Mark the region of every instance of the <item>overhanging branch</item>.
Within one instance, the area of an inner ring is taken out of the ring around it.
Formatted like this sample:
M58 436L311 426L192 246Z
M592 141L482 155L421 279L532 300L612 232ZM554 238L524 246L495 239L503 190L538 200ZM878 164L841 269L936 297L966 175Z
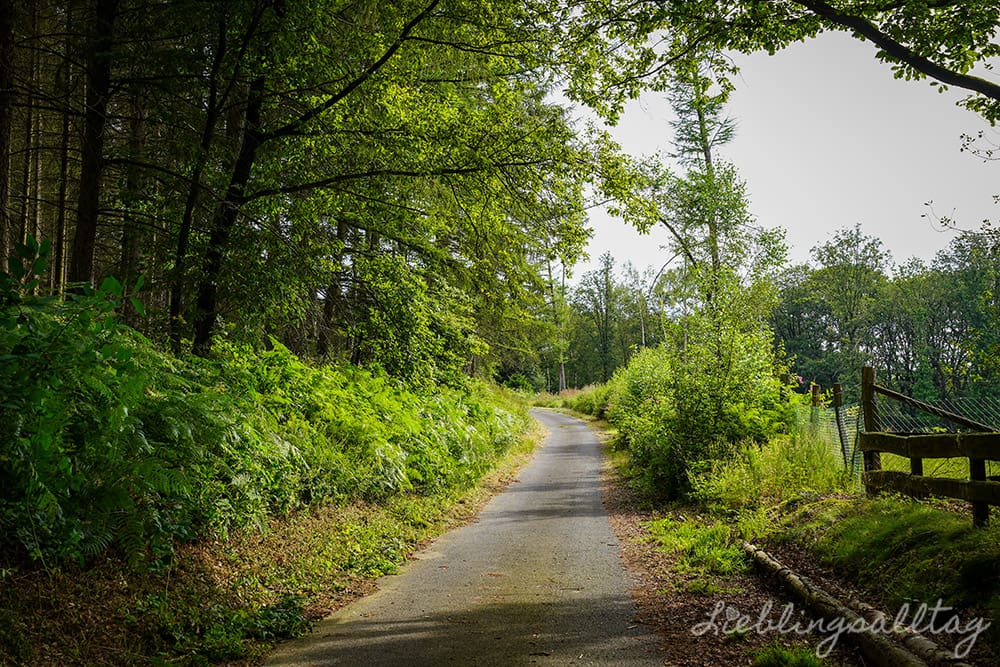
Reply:
M484 165L472 167L448 168L432 170L376 169L361 172L335 175L327 178L309 182L261 189L246 196L243 201L250 201L264 197L285 194L291 194L328 187L346 182L379 177L397 177L424 178L441 176L464 175L478 173L511 167L527 167L542 164L543 160L528 161Z
M843 13L825 2L817 0L796 0L797 3L813 12L818 16L831 22L854 31L871 41L893 58L932 78L946 84L972 91L994 100L1000 101L1000 86L980 77L960 73L938 64L920 55L883 32L875 25L863 18Z

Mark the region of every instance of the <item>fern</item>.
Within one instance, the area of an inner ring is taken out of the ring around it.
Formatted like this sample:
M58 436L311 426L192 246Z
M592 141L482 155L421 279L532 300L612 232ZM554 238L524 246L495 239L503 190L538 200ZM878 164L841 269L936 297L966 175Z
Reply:
M135 566L168 559L176 543L242 529L265 530L270 516L311 505L357 499L382 499L405 492L430 493L476 480L513 440L526 418L497 405L501 398L474 384L462 389L408 386L383 374L346 366L313 368L279 345L264 353L222 342L217 360L173 358L158 351L147 340L116 322L115 305L122 289L114 282L65 302L30 297L0 276L0 423L10 426L0 432L0 548L9 554L47 562L84 561L114 548Z

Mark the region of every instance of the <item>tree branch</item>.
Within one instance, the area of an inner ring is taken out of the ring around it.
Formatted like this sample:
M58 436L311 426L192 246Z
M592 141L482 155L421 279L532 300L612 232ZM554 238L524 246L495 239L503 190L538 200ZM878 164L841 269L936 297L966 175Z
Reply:
M285 125L261 136L261 142L286 136L298 132L300 127L324 113L350 94L381 69L395 54L407 40L418 25L425 20L436 7L441 0L432 0L421 12L405 25L397 38L386 50L379 59L374 62L357 77L348 83L340 90L330 96L327 100L311 109Z
M246 202L268 196L283 194L290 194L332 186L340 183L363 179L390 176L420 178L455 175L465 175L497 169L503 167L521 167L536 166L543 163L543 160L529 161L460 168L446 168L426 171L391 169L375 169L362 172L347 174L341 174L311 182L261 189L246 196L242 201Z
M694 267L698 267L698 263L689 248L687 241L683 237L666 218L661 216L660 220L680 244L681 250Z
M953 71L919 55L906 46L898 42L865 19L857 16L842 13L827 3L819 0L794 0L800 5L810 10L818 16L831 22L854 31L871 41L893 58L938 81L978 93L996 101L1000 101L1000 86L984 79L974 76Z

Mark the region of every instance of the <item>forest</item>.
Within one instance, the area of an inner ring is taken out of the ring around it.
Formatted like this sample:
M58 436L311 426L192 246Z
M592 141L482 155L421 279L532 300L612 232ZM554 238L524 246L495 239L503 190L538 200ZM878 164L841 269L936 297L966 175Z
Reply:
M991 226L962 232L932 261L895 264L880 240L845 226L803 266L788 266L783 232L757 224L737 166L717 157L737 129L725 108L737 71L727 52L774 51L832 29L869 41L888 75L966 90L964 105L992 123L1000 117L1000 88L976 69L999 54L1000 7L992 2L731 2L724 0L593 2L470 0L0 0L0 244L0 582L93 571L108 562L167 579L188 547L268 530L325 508L388 507L417 526L491 473L530 431L526 397L599 384L585 395L600 413L613 395L622 437L649 486L666 498L690 494L695 470L732 455L734 443L764 441L789 431L791 407L811 384L856 383L862 365L876 365L884 384L924 400L995 395L999 381L1000 234ZM140 651L221 660L242 656L242 637L265 639L302 630L286 613L289 598L249 595L253 612L225 631L237 644L209 645L206 618L186 623L149 597L125 616L163 623ZM573 275L589 239L588 210L601 205L641 232L661 225L671 237L660 272L642 272L605 254L597 270ZM628 156L601 126L618 122L625 102L650 89L668 99L675 115L671 155ZM0 615L6 654L14 663L43 660L11 592ZM365 573L391 567L388 560L358 565Z

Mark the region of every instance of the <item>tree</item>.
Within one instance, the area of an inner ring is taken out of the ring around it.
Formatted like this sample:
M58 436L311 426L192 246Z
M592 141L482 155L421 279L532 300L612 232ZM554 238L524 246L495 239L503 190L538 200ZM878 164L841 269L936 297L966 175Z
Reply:
M13 226L9 210L10 164L9 156L13 120L14 86L14 40L15 4L13 0L3 0L0 4L0 271L6 271L8 256L12 248Z
M860 0L832 3L816 0L795 0L790 2L719 0L684 0L668 3L646 0L625 4L587 3L574 14L569 30L567 61L572 57L570 95L586 102L613 119L621 112L623 98L635 95L643 86L663 87L668 79L664 74L680 59L686 58L694 47L709 51L774 52L795 41L807 39L824 30L845 31L876 46L876 57L890 65L896 78L933 79L936 85L955 86L972 92L963 104L993 122L1000 117L1000 86L971 73L974 66L1000 54L1000 45L992 40L1000 24L1000 8L990 0L918 0L903 2L870 2Z
M964 232L954 239L950 245L936 256L933 266L949 302L946 307L935 310L938 325L937 352L940 356L937 372L937 386L951 394L988 394L1000 387L1000 337L996 324L1000 311L1000 232L986 224L979 232Z
M619 293L614 274L615 260L609 251L600 256L598 268L583 275L573 294L573 302L582 319L587 322L599 370L599 380L606 383L617 366L616 359L616 330L619 325L618 301Z
M129 310L129 321L181 352L186 338L203 355L220 329L260 344L273 335L299 352L399 367L387 342L404 334L380 330L376 323L395 321L387 308L405 293L427 306L410 328L429 339L406 338L425 351L459 331L471 345L455 344L471 358L446 361L482 372L535 365L546 256L570 263L583 248L582 187L590 176L586 140L577 138L564 111L548 100L549 74L542 68L551 26L534 20L544 3L485 3L460 0L416 0L379 6L306 1L238 0L231 2L116 0L45 0L14 16L10 101L13 156L3 242L35 232L54 238L55 259L46 283L58 291L68 261L71 279L85 282L116 274L128 284L144 273L146 316ZM402 267L413 276L393 295L384 277Z
M859 225L835 232L831 241L813 248L813 254L818 267L812 278L813 288L830 310L829 326L825 337L827 352L832 361L829 379L830 384L859 377L871 339L874 308L882 297L891 263L891 258L879 239L865 235Z
M119 0L96 0L89 18L85 69L87 78L79 194L76 225L68 276L70 282L91 283L94 277L94 259L101 192L101 181L104 162L105 129L107 124L107 113L112 82L112 59L115 22L118 14Z

